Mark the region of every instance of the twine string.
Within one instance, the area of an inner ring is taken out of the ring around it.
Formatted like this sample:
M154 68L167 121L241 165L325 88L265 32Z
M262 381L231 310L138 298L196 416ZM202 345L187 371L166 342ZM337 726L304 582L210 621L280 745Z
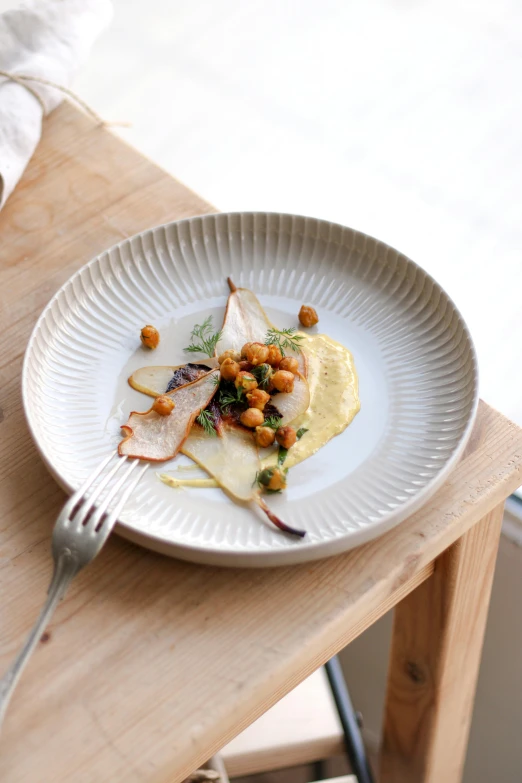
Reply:
M49 80L39 77L12 73L4 70L0 70L0 76L10 80L26 89L37 100L41 107L44 115L46 112L46 106L41 96L36 89L29 84L29 82L34 82L54 88L71 98L84 112L92 117L98 125L103 127L116 126L128 127L130 123L120 122L108 122L104 120L84 101L75 92L64 86Z

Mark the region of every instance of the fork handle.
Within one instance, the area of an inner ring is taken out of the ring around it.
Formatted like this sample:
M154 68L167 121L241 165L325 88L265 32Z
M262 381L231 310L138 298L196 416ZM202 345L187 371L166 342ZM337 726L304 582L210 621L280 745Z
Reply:
M79 569L77 558L71 550L65 548L58 556L55 562L53 576L46 601L35 624L27 638L20 652L0 681L0 727L3 721L8 704L20 677L29 659L51 618L57 605L65 593L69 585Z

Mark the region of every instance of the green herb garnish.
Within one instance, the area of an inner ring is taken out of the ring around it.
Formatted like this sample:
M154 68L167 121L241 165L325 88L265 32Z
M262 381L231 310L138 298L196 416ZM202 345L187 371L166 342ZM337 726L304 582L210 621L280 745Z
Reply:
M220 390L218 403L225 414L228 413L228 408L232 405L245 402L243 389L231 386L230 390Z
M185 348L184 351L194 353L203 353L210 357L213 355L216 346L221 336L221 330L214 334L212 323L212 314L200 325L195 325L191 334L191 344Z
M291 328L278 330L274 328L269 329L265 338L265 345L274 344L278 346L283 356L285 356L285 348L296 352L300 350L300 342L304 339L303 335L296 334L296 327L289 327Z
M261 426L271 427L273 430L277 430L280 426L281 418L283 417L279 416L272 415L267 417Z
M213 414L209 410L203 409L195 420L202 426L208 436L214 437L217 435L215 427L215 423Z
M308 429L307 429L303 427L303 428L298 429L296 433L297 440L301 439L302 436L307 432L308 432Z
M251 373L256 379L260 388L265 389L268 387L268 384L272 375L272 369L270 365L265 363L252 368Z

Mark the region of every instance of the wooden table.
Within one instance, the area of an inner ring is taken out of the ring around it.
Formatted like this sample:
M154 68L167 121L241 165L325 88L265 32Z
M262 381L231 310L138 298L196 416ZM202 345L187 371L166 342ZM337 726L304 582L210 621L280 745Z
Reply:
M502 502L522 481L522 431L482 402L468 449L447 483L419 512L387 535L352 552L319 563L271 570L229 570L191 565L150 553L114 536L96 561L77 578L34 656L14 698L0 740L0 778L3 783L176 783L389 609L396 605L381 766L382 783L457 783L463 765L502 515ZM65 104L46 121L42 142L23 180L0 215L1 376L0 457L1 558L0 665L4 670L18 649L41 605L51 572L49 547L52 524L65 497L38 458L24 421L20 397L21 364L28 336L41 309L70 274L102 249L153 224L214 210L207 203L106 131Z

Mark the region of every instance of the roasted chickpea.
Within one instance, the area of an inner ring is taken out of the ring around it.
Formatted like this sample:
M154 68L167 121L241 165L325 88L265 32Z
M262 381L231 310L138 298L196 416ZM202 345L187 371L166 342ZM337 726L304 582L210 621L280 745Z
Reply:
M262 411L257 408L249 408L243 412L240 417L240 420L243 425L247 427L254 428L260 426L264 420L264 416Z
M291 393L294 387L294 377L293 373L285 370L277 370L273 375L271 379L271 385L280 392Z
M252 342L248 347L245 352L245 356L246 360L251 362L255 366L266 363L268 356L269 351L267 346L261 343L257 342Z
M251 391L257 388L258 384L256 379L250 372L240 371L237 375L235 379L235 385L237 389L241 389L246 392Z
M140 337L142 344L146 347L150 349L155 349L158 345L160 341L160 335L158 330L154 326L150 325L146 325L141 329Z
M220 373L222 378L227 381L234 381L240 371L239 364L231 358L227 357L222 361L220 368Z
M301 324L305 327L309 327L313 326L318 323L319 319L316 311L312 306L302 305L299 312L298 317Z
M239 362L241 357L240 352L232 349L228 349L221 354L218 358L218 362L220 366L225 359L229 358L236 362Z
M171 413L175 406L175 404L171 397L164 395L159 395L155 400L153 404L152 409L157 413L162 416L167 416Z
M295 443L297 439L296 431L293 427L289 426L285 426L278 428L275 437L280 446L286 449L291 448Z
M248 342L244 344L241 350L241 357L242 359L246 359L246 353L248 349L251 345L252 343L250 342Z
M282 353L278 345L272 344L267 345L268 350L268 354L267 363L273 366L278 366L282 359Z
M275 437L275 433L273 429L267 426L256 426L255 437L257 445L261 448L266 448L270 446L274 443Z
M294 375L298 373L299 368L299 364L298 360L294 357L284 357L281 361L279 365L279 370L283 370L288 371L293 373Z
M262 411L267 403L270 399L270 395L266 392L261 389L257 388L252 391L247 393L246 396L248 403L249 407L258 409Z
M279 491L286 488L286 473L280 467L276 466L272 467L266 468L258 474L258 483L266 489L273 491Z

